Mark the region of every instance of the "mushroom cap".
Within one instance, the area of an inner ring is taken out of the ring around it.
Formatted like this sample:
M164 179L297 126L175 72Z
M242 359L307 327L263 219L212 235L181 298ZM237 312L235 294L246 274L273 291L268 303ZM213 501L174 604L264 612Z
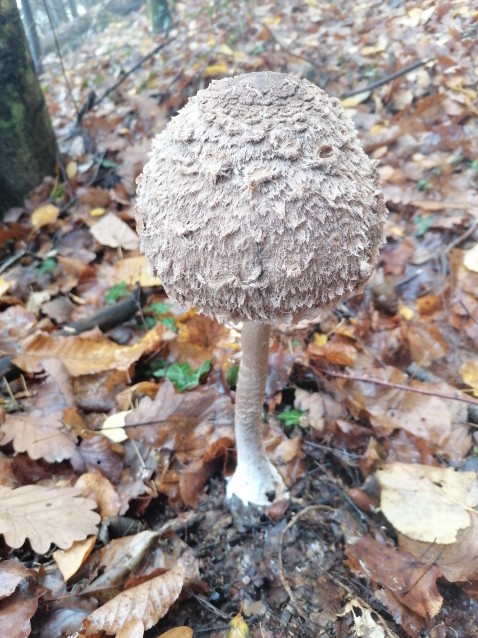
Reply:
M256 72L212 82L207 89L199 91L155 139L150 159L138 180L137 217L141 248L169 296L183 303L189 303L221 321L295 322L316 317L321 311L361 288L373 271L384 236L383 229L387 211L378 184L377 165L368 158L359 143L353 122L344 114L341 104L309 81L274 72Z

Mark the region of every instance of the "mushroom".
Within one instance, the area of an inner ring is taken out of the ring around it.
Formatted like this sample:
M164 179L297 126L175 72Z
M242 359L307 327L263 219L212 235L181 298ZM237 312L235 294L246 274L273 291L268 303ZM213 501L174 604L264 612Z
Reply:
M288 494L282 478L267 457L262 438L262 410L268 367L270 325L317 318L321 310L332 307L351 293L359 291L372 273L384 236L385 208L375 163L366 156L357 138L354 126L344 113L339 102L308 81L277 72L255 72L212 82L207 89L199 91L154 140L151 156L138 180L137 215L140 244L154 272L159 276L168 295L182 303L188 303L220 321L242 321L242 356L236 393L235 422L237 469L227 485L227 497L237 496L244 504L263 506Z

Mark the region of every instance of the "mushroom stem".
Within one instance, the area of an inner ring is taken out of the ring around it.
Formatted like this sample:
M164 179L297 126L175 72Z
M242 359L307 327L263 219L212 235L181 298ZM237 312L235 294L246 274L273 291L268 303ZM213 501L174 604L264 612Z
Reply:
M237 384L235 412L235 432L237 455L237 469L228 484L227 495L230 499L234 494L246 504L251 503L261 506L266 505L286 494L286 488L278 472L268 459L263 442L262 429L262 409L268 370L269 339L271 327L267 323L250 321L244 323L241 336L242 350L242 357Z

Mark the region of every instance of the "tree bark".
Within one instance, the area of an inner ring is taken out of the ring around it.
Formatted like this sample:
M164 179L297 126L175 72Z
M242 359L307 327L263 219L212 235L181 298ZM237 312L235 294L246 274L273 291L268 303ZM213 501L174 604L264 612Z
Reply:
M0 0L0 183L0 214L12 206L20 205L30 190L39 184L46 175L54 173L57 155L56 143L49 115L41 88L36 74L17 5L15 0Z
M30 3L30 0L22 0L21 2L23 13L25 29L30 47L36 72L38 75L42 72L41 49L35 21Z

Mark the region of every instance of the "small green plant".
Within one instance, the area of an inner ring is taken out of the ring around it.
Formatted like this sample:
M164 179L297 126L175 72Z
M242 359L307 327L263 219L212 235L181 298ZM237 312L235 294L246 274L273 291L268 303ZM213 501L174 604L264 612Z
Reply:
M435 217L431 215L425 217L421 215L417 215L414 220L416 228L415 237L419 237L423 236L428 229L434 223Z
M478 159L475 159L471 161L470 166L471 170L478 173Z
M57 267L57 263L55 259L50 257L44 259L40 265L38 266L37 270L39 274L53 273L56 269Z
M166 370L164 376L173 383L176 389L181 392L195 388L199 385L201 381L212 368L212 362L209 358L201 364L196 370L192 369L189 363L176 363L169 366Z
M148 327L153 327L159 318L161 324L175 332L177 332L177 328L175 318L170 316L167 316L171 308L171 304L167 302L155 302L144 309L144 313L151 313L155 316L146 316L145 319Z
M432 189L432 185L428 180L424 179L419 179L416 184L416 186L417 190L421 192L426 190L430 190Z
M228 369L226 373L226 381L229 388L234 389L236 388L237 384L239 369L239 365L234 365L229 368Z
M65 194L65 184L63 183L56 183L54 188L51 194L51 197L54 201L58 200L62 200Z
M283 422L285 427L292 427L300 425L300 420L303 414L303 412L299 410L295 409L290 409L284 411L277 415L277 418L282 422Z
M114 285L109 289L105 295L105 301L109 304L115 303L120 299L128 295L129 293L127 283L124 281Z

